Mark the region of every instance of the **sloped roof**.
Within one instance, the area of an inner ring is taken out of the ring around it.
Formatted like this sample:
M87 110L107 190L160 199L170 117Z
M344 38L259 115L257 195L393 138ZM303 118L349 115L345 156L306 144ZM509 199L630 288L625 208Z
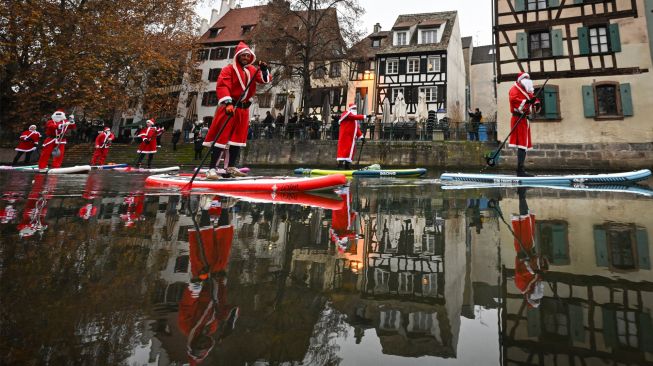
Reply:
M391 39L387 36L391 33L388 31L378 31L380 32L372 33L355 44L351 47L349 51L351 58L357 59L370 58L374 58L377 52L387 46ZM376 48L372 47L372 42L375 38L380 40L380 46Z
M265 4L260 6L247 7L231 9L214 24L200 37L199 42L203 44L212 43L234 43L243 40L249 39L249 34L243 34L243 26L252 26L258 24L260 18L266 6ZM216 37L210 38L211 29L221 29Z
M494 50L494 45L486 45L474 47L472 53L471 64L478 64L489 63L493 62L494 58L494 53L489 52Z
M443 32L440 42L436 44L417 44L417 31L412 35L408 45L402 46L394 46L391 42L387 42L387 45L378 50L376 54L393 54L400 53L421 52L447 49L455 21L457 17L457 11L399 15L392 29L402 29L415 26L419 27L426 26L433 26L446 23L443 30L441 26L439 32ZM390 40L391 36L387 38Z
M472 36L468 36L470 37L463 37L461 38L462 46L463 49L467 48L471 48L470 47L472 43Z

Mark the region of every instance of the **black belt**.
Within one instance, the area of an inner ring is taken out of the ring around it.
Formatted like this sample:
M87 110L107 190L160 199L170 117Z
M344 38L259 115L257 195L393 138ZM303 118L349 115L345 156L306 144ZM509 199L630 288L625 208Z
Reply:
M247 109L251 106L252 102L250 101L244 101L240 102L237 102L235 105L236 108Z
M522 113L514 112L511 114L514 116L521 117L522 115Z

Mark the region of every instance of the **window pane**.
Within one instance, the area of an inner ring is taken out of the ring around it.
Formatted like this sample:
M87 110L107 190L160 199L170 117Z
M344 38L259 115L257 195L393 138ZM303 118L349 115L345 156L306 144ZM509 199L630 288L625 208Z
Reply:
M597 110L599 116L606 115L618 115L617 102L616 94L617 90L615 85L604 85L596 87L596 96L597 100L598 112Z

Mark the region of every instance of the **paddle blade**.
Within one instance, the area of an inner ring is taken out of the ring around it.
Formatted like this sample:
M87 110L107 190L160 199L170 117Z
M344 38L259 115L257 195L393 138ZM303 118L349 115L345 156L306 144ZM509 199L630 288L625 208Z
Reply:
M485 155L486 164L490 167L494 167L499 163L500 157L500 153L498 152L487 152Z

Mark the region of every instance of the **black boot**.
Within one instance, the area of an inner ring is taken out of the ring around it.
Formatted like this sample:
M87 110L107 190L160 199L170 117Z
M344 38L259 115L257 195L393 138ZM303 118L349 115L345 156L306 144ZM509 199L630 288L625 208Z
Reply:
M519 177L533 177L533 175L526 172L524 168L525 161L526 155L526 150L524 149L518 149L517 154L518 161L516 175Z
M345 170L351 170L351 163L349 162L345 162L344 167Z
M344 161L338 161L337 170L343 170L344 168Z

